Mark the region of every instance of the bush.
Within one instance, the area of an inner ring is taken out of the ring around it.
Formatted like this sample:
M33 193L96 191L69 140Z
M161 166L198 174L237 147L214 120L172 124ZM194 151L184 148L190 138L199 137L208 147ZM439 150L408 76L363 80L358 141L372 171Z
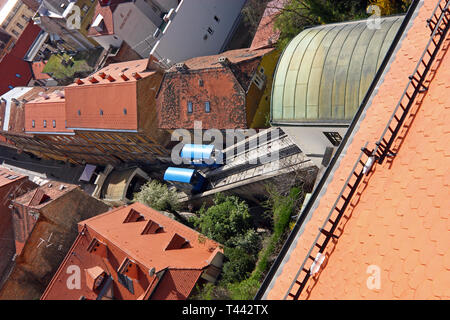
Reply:
M199 213L199 217L194 217L192 221L202 234L226 246L232 244L234 238L243 234L251 227L251 217L248 210L248 205L237 197L235 196L229 196L227 197L219 193L216 196L214 200L214 205L206 209L203 206Z
M228 261L224 263L222 272L222 278L221 282L226 284L227 283L239 282L243 280L248 277L254 268L256 261L255 255L248 254L243 248L237 247L233 248L225 247L224 252L225 257Z
M141 189L138 193L135 193L133 201L142 203L154 209L159 211L163 211L176 212L180 207L178 200L178 196L175 190L170 190L166 185L159 182L155 180L150 181L152 182L147 182Z

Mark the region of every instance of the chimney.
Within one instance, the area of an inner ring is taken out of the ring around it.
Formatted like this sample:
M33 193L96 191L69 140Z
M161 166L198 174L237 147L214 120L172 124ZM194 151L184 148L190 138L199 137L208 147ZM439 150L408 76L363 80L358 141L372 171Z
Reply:
M39 94L39 96L44 98L46 100L50 98L45 92L39 92L38 96Z
M123 73L121 73L120 76L124 81L128 81L130 79Z
M225 67L230 65L231 63L231 62L227 57L221 56L223 57L219 57L218 61L221 65Z
M95 77L91 76L88 80L92 83L98 83L99 82Z
M106 78L108 80L111 82L114 82L115 80L115 78L110 75L107 75Z
M135 72L131 75L137 80L143 79L142 78L142 77L139 73Z
M65 91L57 90L56 89L55 93L59 98L63 98L65 97L64 92Z
M106 74L104 72L100 72L99 75L100 78L105 79L106 78Z
M76 78L74 82L79 85L85 84L84 83L80 78Z
M176 65L176 69L179 71L185 71L189 69L185 63L177 63Z

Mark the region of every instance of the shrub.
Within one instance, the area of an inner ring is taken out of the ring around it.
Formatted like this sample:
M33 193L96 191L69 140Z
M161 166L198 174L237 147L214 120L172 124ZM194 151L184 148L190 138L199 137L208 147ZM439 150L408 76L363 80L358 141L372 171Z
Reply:
M235 196L229 196L227 197L219 193L216 196L214 200L214 205L206 209L203 206L199 213L199 217L194 217L192 220L194 224L202 234L226 246L230 244L235 237L246 233L246 232L251 226L251 217L248 210L248 205L237 197Z
M135 193L133 201L142 203L154 209L159 211L163 211L176 212L180 206L178 200L178 196L175 190L172 190L167 187L167 185L161 183L155 180L150 181L152 182L147 182L141 189L138 193Z

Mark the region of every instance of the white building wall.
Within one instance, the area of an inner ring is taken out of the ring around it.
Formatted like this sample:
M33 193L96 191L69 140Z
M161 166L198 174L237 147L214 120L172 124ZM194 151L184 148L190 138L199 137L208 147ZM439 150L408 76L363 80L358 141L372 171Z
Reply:
M160 60L168 59L170 65L193 57L217 54L222 50L240 16L241 10L247 0L182 0L176 11L175 15L165 28L160 38L153 49L152 54ZM211 28L212 34L208 32L208 28ZM214 20L216 16L219 21Z
M307 157L309 157L319 168L322 162L323 156L327 147L331 147L336 148L325 135L324 132L337 132L343 138L348 128L347 126L343 127L329 126L313 126L309 127L297 126L279 126L293 141L302 151Z
M176 8L178 5L178 0L143 0L148 3L152 3L152 2L158 6L163 10L167 12L172 8Z
M113 15L114 23L114 33L120 38L124 39L127 44L131 47L143 58L147 58L149 56L152 46L156 41L152 36L158 27L133 3L129 3L124 3L118 6Z
M93 36L92 38L100 45L104 48L108 50L110 46L117 48L120 48L123 42L124 41L117 36L113 35L103 35L101 36Z

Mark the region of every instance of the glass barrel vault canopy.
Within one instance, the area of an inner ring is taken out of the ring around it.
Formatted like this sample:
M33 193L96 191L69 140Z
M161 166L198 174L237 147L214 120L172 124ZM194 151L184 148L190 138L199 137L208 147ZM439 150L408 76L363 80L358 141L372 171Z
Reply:
M346 123L351 121L367 91L393 40L403 20L403 16L393 16L380 19L379 28L373 28L366 20L320 26L304 30L293 39L286 48L280 58L275 75L272 91L271 108L271 118L273 124L294 123L324 123L337 122Z

